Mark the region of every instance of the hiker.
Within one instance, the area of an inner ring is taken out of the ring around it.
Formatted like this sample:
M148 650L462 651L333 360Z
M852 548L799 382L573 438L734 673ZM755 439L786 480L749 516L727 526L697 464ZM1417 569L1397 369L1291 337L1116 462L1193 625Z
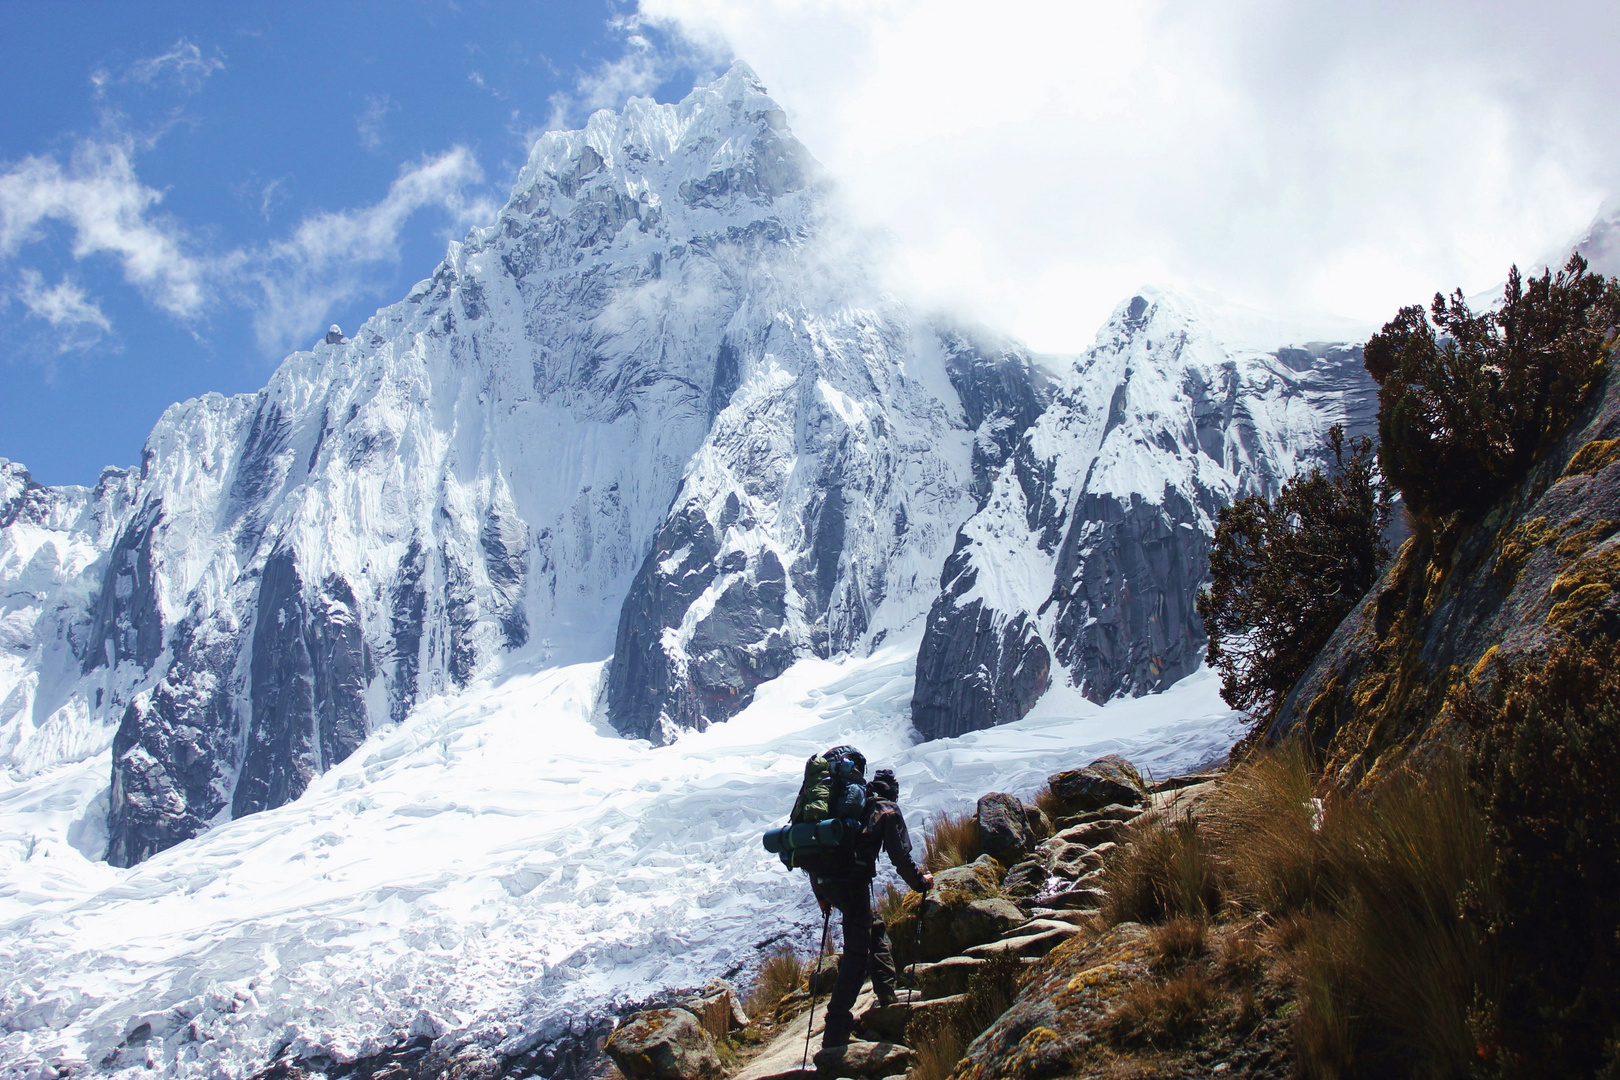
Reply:
M908 830L897 804L899 788L892 770L880 769L866 786L866 800L861 828L840 864L811 871L811 886L825 916L836 908L841 915L844 945L835 985L828 1005L822 1045L824 1049L848 1044L855 1024L851 1010L868 971L880 1006L896 1002L895 974L886 927L871 907L871 886L876 874L876 865L880 849L912 889L925 894L932 885L932 875L920 871L913 860Z

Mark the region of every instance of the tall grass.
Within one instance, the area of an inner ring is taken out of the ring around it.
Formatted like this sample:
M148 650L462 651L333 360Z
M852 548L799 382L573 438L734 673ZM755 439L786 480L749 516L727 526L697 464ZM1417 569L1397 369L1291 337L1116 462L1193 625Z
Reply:
M923 868L929 872L934 873L971 863L982 854L982 843L976 813L968 812L957 816L944 815L935 821L926 838Z
M745 1012L751 1017L775 1010L782 1000L805 985L808 968L796 951L789 945L783 945L766 957L743 1003Z
M1105 861L1107 892L1101 915L1107 924L1128 922L1159 923L1182 916L1200 920L1215 916L1222 904L1219 869L1202 835L1197 820L1190 817L1168 827L1154 819L1132 826L1127 833L1129 842L1114 849Z
M1222 885L1236 906L1265 915L1288 933L1299 1008L1295 1034L1302 1065L1309 1076L1330 1077L1388 1072L1435 1077L1464 1075L1475 1062L1478 1043L1470 1027L1470 1012L1479 998L1491 998L1495 984L1478 912L1486 896L1493 856L1479 802L1460 761L1444 759L1426 773L1398 772L1372 791L1351 796L1327 792L1320 802L1305 752L1286 747L1236 768L1207 808L1203 832ZM1174 848L1176 841L1161 837L1157 848Z

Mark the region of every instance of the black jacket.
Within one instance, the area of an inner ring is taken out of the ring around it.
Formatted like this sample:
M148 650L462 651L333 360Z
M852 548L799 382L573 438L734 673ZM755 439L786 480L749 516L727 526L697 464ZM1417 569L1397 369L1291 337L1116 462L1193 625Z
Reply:
M926 888L922 875L913 859L908 829L897 804L883 799L873 799L868 805L863 828L853 843L853 858L847 873L819 873L814 876L828 880L854 879L870 882L876 875L876 865L880 852L884 853L910 887L920 892Z

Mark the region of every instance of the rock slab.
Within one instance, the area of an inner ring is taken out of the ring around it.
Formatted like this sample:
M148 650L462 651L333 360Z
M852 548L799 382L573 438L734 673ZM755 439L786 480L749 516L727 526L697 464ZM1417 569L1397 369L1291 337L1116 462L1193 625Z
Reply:
M894 1043L856 1041L841 1047L829 1048L816 1053L814 1060L818 1072L822 1077L841 1078L881 1078L907 1070L915 1060L915 1054L910 1048Z

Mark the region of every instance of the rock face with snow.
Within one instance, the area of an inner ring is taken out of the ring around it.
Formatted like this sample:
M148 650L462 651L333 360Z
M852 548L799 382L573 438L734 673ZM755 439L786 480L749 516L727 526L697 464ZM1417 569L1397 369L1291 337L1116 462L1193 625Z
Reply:
M110 470L95 489L44 490L8 464L0 494L0 746L18 775L111 749L106 858L129 867L220 822L281 805L425 699L475 685L516 664L554 665L611 656L597 711L619 733L660 744L733 716L797 659L868 653L896 633L922 634L913 722L931 738L1016 719L1058 678L1098 699L1159 689L1197 667L1203 641L1192 609L1217 508L1242 491L1273 490L1339 418L1363 427L1366 386L1354 350L1248 352L1222 346L1191 309L1158 294L1130 300L1078 362L1037 359L1013 342L906 308L873 283L862 237L839 223L810 157L745 66L672 105L640 100L538 141L497 221L453 245L435 274L347 336L334 328L309 351L290 355L258 394L178 403L156 423L137 470Z
M1343 422L1353 435L1373 432L1377 393L1356 347L1320 346L1269 351L1230 348L1215 339L1190 300L1147 292L1119 306L1090 351L1078 359L1050 405L996 464L978 511L962 526L944 570L919 654L912 722L925 737L951 736L1013 720L1025 715L1055 679L1065 679L1095 701L1156 691L1197 669L1206 641L1193 601L1207 577L1208 553L1219 508L1248 493L1275 494L1288 474L1321 455L1328 426Z

